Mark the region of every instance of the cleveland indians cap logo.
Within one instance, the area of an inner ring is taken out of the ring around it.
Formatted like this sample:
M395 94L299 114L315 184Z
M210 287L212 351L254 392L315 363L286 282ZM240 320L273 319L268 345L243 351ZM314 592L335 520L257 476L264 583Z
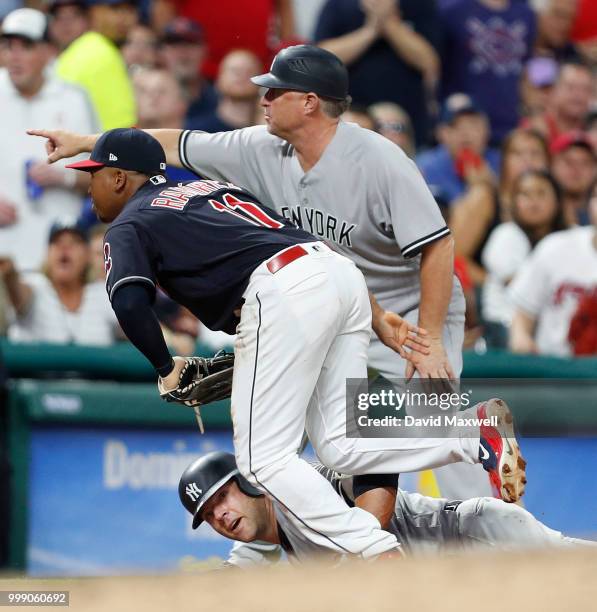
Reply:
M194 502L198 500L202 493L202 489L198 488L196 484L196 483L193 482L186 486L185 491L186 493L190 498Z

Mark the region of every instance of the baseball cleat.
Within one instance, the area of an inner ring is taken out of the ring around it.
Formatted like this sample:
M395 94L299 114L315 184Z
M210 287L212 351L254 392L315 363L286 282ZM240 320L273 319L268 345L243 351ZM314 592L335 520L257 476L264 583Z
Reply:
M526 464L515 436L512 414L507 404L503 400L495 398L482 403L477 410L478 419L492 419L496 425L480 425L480 442L479 459L484 468L489 474L491 485L496 497L510 503L517 502L523 495L527 480L525 472Z

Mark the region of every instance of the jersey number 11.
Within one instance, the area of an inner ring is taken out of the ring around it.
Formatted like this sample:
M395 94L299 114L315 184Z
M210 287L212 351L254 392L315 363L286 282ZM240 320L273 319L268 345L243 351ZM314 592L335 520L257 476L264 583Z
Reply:
M215 210L233 215L245 221L254 225L274 229L280 229L285 225L271 217L259 206L253 202L243 201L229 193L225 193L222 197L223 202L211 199L210 198L209 203Z

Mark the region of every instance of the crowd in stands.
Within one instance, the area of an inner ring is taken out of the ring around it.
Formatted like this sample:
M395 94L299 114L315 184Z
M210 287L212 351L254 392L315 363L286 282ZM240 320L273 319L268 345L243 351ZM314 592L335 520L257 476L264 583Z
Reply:
M87 195L87 175L45 161L44 142L26 135L27 128L60 128L89 134L116 127L197 129L215 133L263 123L259 89L248 79L266 70L277 50L292 44L311 41L337 54L349 68L352 108L342 117L393 140L418 165L452 230L456 249L455 270L467 297L466 349L497 348L558 356L597 355L597 2L591 0L229 0L214 3L198 0L5 0L0 7L0 126L5 145L0 150L0 333L13 340L104 345L123 340L102 285L102 235ZM193 353L196 338L218 345L231 343L203 326L161 294L155 304L169 342L182 354ZM169 177L182 181L196 178L185 169L168 168Z

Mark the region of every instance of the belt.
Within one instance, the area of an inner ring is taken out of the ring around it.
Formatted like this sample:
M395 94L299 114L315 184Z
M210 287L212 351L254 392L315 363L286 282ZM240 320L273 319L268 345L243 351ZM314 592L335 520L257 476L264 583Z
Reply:
M306 255L308 255L308 251L300 245L298 244L285 250L268 261L266 265L270 273L274 274L297 259Z

